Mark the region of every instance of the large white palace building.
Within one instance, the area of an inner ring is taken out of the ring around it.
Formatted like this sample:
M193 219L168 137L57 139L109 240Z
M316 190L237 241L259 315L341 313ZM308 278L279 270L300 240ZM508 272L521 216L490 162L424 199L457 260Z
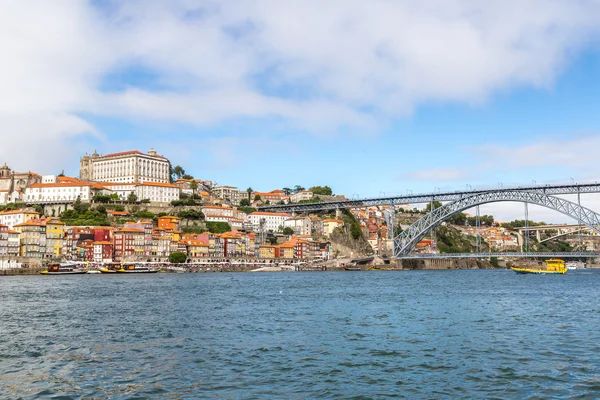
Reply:
M125 183L142 183L146 182L169 183L170 173L170 164L168 159L160 155L153 149L146 154L136 150L104 155L102 156L95 152L91 155L86 154L80 160L80 175L79 177L81 181Z

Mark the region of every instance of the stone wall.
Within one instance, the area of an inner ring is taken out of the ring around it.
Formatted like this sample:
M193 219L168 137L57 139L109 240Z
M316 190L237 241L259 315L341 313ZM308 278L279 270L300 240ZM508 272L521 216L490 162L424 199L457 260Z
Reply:
M438 270L461 269L492 269L494 268L489 261L485 260L469 259L402 259L398 260L392 260L391 265L392 268L406 270Z

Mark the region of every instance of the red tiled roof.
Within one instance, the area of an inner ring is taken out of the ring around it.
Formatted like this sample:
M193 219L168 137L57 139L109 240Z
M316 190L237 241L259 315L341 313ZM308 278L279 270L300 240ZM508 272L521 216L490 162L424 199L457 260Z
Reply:
M130 155L143 155L165 159L167 159L165 157L157 154L156 156L150 156L149 154L143 153L137 150L131 150L133 151L128 151L115 153L107 154L99 157L99 158L103 158L116 157Z

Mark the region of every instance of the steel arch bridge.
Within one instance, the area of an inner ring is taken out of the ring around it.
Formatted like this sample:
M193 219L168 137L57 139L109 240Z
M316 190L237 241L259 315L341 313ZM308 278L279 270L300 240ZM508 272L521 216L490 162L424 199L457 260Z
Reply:
M539 192L532 192L517 190L499 190L476 193L470 196L464 197L435 209L421 218L407 229L394 238L394 258L405 258L415 246L421 240L433 229L452 216L467 209L483 204L507 201L520 202L534 204L554 210L578 220L596 233L600 234L600 214L581 206L576 203L554 196Z

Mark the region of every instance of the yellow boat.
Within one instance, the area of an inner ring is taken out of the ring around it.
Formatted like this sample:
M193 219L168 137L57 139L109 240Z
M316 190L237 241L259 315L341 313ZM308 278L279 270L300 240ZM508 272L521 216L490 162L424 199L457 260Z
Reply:
M159 272L158 268L157 268L150 266L145 265L142 263L138 264L131 264L123 265L120 269L116 269L117 274L118 273L155 273Z
M550 259L545 261L546 265L546 268L525 268L511 267L512 270L519 274L566 274L567 270L563 259Z

